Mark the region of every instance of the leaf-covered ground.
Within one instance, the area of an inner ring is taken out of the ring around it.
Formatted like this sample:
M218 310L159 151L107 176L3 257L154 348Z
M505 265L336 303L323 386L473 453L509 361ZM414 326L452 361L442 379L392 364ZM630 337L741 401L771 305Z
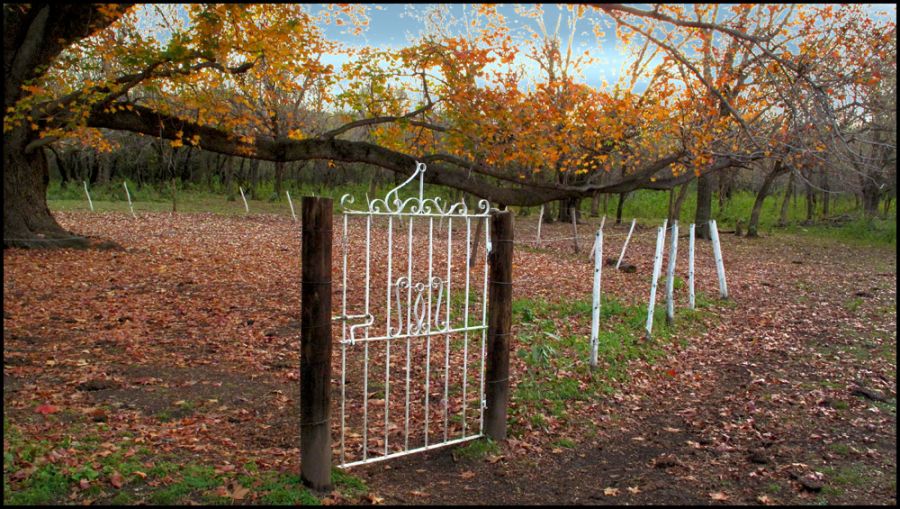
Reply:
M336 490L318 499L296 485L299 464L298 387L300 245L298 224L273 215L142 214L138 220L119 213L58 212L59 221L72 231L117 241L125 250L4 251L4 502L295 503L334 502L453 503L896 503L896 255L893 249L843 245L829 240L781 235L751 241L722 233L730 301L720 302L710 245L697 243L697 310L686 310L686 237L679 244L676 324L666 327L662 305L657 305L653 339L642 338L656 229L638 227L625 258L638 269L633 274L604 269L600 367L592 374L587 365L591 286L590 225L580 225L582 254L573 255L570 240L534 245L534 218L518 218L514 271L514 326L510 439L502 445L481 441L352 469L337 479ZM617 256L628 226L606 226L605 256ZM544 239L570 237L571 224L543 226ZM349 236L351 265L361 260L364 235ZM373 429L367 447L378 449L383 427ZM403 431L389 425L391 445ZM334 281L340 280L340 261L335 258ZM384 239L385 227L377 226L373 237ZM364 297L351 291L350 305ZM395 259L406 256L402 241ZM465 247L457 233L454 249Z

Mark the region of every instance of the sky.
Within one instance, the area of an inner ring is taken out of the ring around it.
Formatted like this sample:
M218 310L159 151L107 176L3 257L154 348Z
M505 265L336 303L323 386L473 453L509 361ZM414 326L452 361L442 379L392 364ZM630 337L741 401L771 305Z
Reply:
M327 26L325 32L327 37L352 45L370 45L383 48L399 48L418 35L424 26L422 19L425 12L437 4L370 4L368 9L369 25L362 35L350 35L345 27ZM574 48L575 54L590 50L592 56L597 57L597 62L585 68L583 82L598 89L606 83L614 83L624 71L624 64L631 59L621 46L616 44L615 29L606 16L592 16L594 18L607 20L608 24L602 27L606 35L600 42L595 36L589 21L581 20L574 36ZM560 26L560 37L564 42L570 36L566 23L566 11L561 4L544 4L544 23L551 32L556 25L559 14L563 12L563 20ZM513 31L520 30L528 23L537 31L535 21L519 16L515 11L516 4L500 4L497 11L504 15ZM896 23L896 4L868 4L866 8L874 17L891 19ZM473 4L443 4L454 19L465 19L466 14L474 9ZM634 91L640 93L646 86L646 81L637 81ZM535 69L535 64L522 57L521 63ZM343 60L332 57L327 63L340 64ZM465 30L464 23L458 23L452 30ZM632 4L640 8L648 8L648 4ZM322 5L313 3L312 7L315 11Z
M328 26L325 32L328 37L352 45L370 45L385 48L399 48L418 35L425 26L422 18L428 9L433 8L436 4L370 4L368 11L369 26L361 36L349 35L342 27ZM593 56L598 57L598 62L585 69L584 81L591 86L600 87L604 81L611 83L616 79L626 59L620 48L616 48L614 30L612 24L603 28L606 35L601 45L597 40L588 21L583 19L576 28L573 51L580 53L589 50ZM544 8L544 22L549 31L553 31L561 12L563 17L559 30L562 41L568 40L570 32L566 24L566 10L559 4L546 4ZM524 32L524 25L528 24L537 32L537 22L519 16L515 11L516 4L500 4L497 11L504 15L513 33ZM451 19L462 20L475 9L473 4L443 4L449 11ZM465 30L464 22L459 22L450 29L460 31ZM531 62L523 58L520 63L534 67Z
M439 5L446 9L450 18L457 22L445 27L452 32L461 33L467 29L466 19L475 8L472 4L369 4L367 11L369 23L361 35L352 35L346 26L328 25L324 27L326 37L348 45L359 46L368 45L385 49L402 47L421 33L425 28L424 14ZM606 16L593 16L591 18L605 20L606 25L600 27L606 35L598 42L588 20L581 20L575 30L573 53L578 54L588 51L598 61L584 68L583 82L595 88L601 88L606 83L613 84L624 71L624 65L630 58L624 49L616 43L615 30ZM566 41L570 34L566 21L568 13L561 4L547 4L543 6L545 24L552 33L561 12L563 16L559 29L560 40ZM500 4L497 11L505 16L513 34L524 32L526 23L537 32L537 22L519 15L515 12L516 4ZM896 22L896 4L867 4L866 9L875 17L885 17ZM325 62L339 67L345 60L344 56L331 55L324 58ZM536 71L536 64L523 56L517 61L533 72ZM154 8L143 11L150 14L145 27L149 28L152 21ZM313 13L323 8L323 4L307 4ZM638 80L634 91L640 93L647 84ZM157 32L157 37L165 37L167 31L163 29ZM647 4L633 4L640 8L647 8Z

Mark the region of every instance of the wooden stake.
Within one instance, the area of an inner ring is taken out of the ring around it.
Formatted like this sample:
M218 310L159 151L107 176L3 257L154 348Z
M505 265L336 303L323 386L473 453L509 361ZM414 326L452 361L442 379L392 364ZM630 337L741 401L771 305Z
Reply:
M695 235L695 224L691 223L689 229L689 257L688 261L689 269L688 267L689 284L688 282L689 290L689 308L693 310L695 306L694 279L694 257Z
M628 243L635 227L636 219L633 219L627 236L624 243L618 260L616 264L616 270L618 270L621 263L624 257Z
M331 488L331 455L330 404L332 337L331 329L332 291L332 200L328 198L304 197L302 201L301 320L300 388L301 478L305 484L316 490L324 491Z
M243 190L241 186L239 186L239 188L245 207L245 213L249 213L249 209L247 201Z
M666 315L667 324L671 325L674 324L674 289L675 267L677 254L678 232L678 221L674 220L672 226L667 274L666 291L667 304Z
M538 224L537 229L537 246L540 247L541 245L541 232L542 220L544 213L544 206L542 203L540 211Z
M133 210L133 206L129 191L127 187L127 182L123 180L123 185L125 189L127 198L128 200L130 211L133 218L137 219L135 214Z
M290 208L293 220L294 221L298 220L297 219L295 214L295 210L288 190L284 191L286 192L287 199L289 203Z
M720 289L720 297L723 299L728 299L728 293L725 275L724 267L716 221L712 219L709 223L710 227L710 232L714 253Z
M664 244L666 232L666 227L659 227L658 232L652 277L652 278L646 325L645 327L648 339L652 334L652 328L658 278L661 269Z
M602 270L603 234L601 227L595 235L594 260L594 275L592 295L593 299L590 353L590 366L592 370L597 368L597 363L599 336L599 327L601 304L601 286Z
M86 193L90 208L91 211L94 211L94 209L90 195L88 191L88 187L86 181L83 181L85 193Z
M509 370L512 285L513 240L514 236L513 217L509 210L492 214L491 223L491 242L489 258L489 274L488 327L486 351L485 391L486 405L484 416L484 431L487 436L495 440L505 440L507 435L507 410L509 395Z
M577 220L575 211L575 207L570 208L570 213L572 220L573 231L574 237L574 252L577 254L579 251L579 247L577 227Z

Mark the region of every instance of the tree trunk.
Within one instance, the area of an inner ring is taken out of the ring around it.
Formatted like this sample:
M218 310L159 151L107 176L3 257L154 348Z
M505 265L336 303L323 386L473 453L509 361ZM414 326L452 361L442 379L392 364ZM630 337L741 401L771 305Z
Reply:
M822 177L823 183L823 204L822 217L827 218L829 214L830 196L830 187L828 178L826 173L823 171Z
M576 218L576 222L579 218L580 214L580 203L581 199L574 198L560 200L558 201L559 209L557 220L561 222L571 223L572 219L570 212L574 210Z
M284 162L275 162L275 192L278 197L282 194L284 170Z
M875 217L878 213L878 206L880 199L880 191L878 185L870 178L863 178L862 195L862 201L864 213L866 217Z
M747 229L746 237L758 237L758 226L760 213L766 197L767 197L772 184L778 176L784 172L783 160L777 160L774 165L773 169L767 174L757 194L751 213Z
M475 233L474 234L474 238L472 238L472 247L470 252L470 256L468 262L470 268L474 267L478 258L478 254L477 254L480 241L483 231L485 218L481 216L478 220Z
M781 205L780 216L778 223L779 228L787 225L787 218L789 206L789 200L793 192L794 184L794 172L791 170L788 180L783 200Z
M701 239L710 240L709 221L711 217L712 201L712 195L713 191L711 177L707 174L702 174L698 179L697 192L697 205L695 215L695 233L697 238Z
M84 247L88 245L87 239L73 235L62 228L49 211L46 200L46 194L49 181L49 173L47 161L43 151L38 150L26 155L24 148L31 140L32 133L20 127L5 134L3 156L4 188L4 230L4 248L15 247L31 248Z
M260 159L253 159L250 163L250 193L251 199L257 200L261 198L257 196L257 189L259 181L259 173Z
M599 211L600 193L596 192L591 196L591 200L590 217L599 217Z
M680 219L681 211L683 203L687 195L690 183L689 182L682 185L675 200L675 201L671 217L669 219L669 224L674 220Z
M806 189L806 200L807 210L805 223L810 225L813 221L816 205L815 193L808 179L807 178L805 187Z
M628 193L619 193L619 198L617 206L616 215L616 220L615 224L621 224L622 215L624 202L627 197Z

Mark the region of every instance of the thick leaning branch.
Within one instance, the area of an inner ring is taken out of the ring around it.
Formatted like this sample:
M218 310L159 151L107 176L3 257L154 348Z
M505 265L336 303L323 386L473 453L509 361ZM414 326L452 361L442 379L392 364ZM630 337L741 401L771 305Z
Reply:
M106 111L94 109L88 119L88 127L128 131L170 139L187 139L199 136L199 148L226 155L281 162L319 159L370 164L405 175L411 175L416 165L416 157L366 142L337 139L313 139L297 140L264 136L244 137L163 114L142 106L134 106L133 110ZM432 161L425 175L426 182L456 188L488 200L505 205L532 206L556 200L587 197L596 192L618 193L645 187L656 187L669 180L661 178L652 183L651 178L662 172L670 171L670 165L678 161L684 154L680 152L660 159L620 181L604 185L569 186L552 188L521 185L514 187L501 187L478 172Z

